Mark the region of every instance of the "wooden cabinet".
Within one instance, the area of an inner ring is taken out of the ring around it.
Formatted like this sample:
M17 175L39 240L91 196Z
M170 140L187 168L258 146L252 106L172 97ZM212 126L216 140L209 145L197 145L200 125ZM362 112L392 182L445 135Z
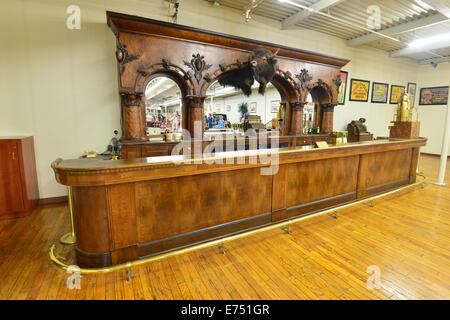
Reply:
M33 137L0 137L0 219L4 219L22 217L31 213L36 206L39 198L34 150L34 141Z

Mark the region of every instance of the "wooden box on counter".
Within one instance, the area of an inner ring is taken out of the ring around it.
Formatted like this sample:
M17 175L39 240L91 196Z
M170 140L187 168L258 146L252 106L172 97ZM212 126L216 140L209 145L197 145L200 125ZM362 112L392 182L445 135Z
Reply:
M409 139L416 139L420 137L420 122L406 121L393 121L393 126L389 126L390 132L390 138Z
M33 137L0 137L0 219L16 218L25 216L30 214L37 205L39 197L37 179Z

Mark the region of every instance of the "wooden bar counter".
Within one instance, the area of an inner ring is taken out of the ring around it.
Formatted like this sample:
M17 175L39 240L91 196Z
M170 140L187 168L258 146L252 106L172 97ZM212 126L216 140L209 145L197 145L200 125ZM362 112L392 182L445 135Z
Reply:
M219 153L213 157L201 160L178 156L142 158L115 161L94 159L58 160L52 164L58 182L73 187L73 198L75 229L77 238L76 253L78 266L86 268L107 267L252 229L300 216L387 191L415 182L415 176L420 147L426 145L426 138L405 140L393 139L350 144L322 149L303 146L286 148L277 150L243 151ZM263 159L252 161L251 155L279 156L279 165L269 169L270 163ZM263 175L261 169L272 170L277 174ZM223 157L223 163L207 164Z

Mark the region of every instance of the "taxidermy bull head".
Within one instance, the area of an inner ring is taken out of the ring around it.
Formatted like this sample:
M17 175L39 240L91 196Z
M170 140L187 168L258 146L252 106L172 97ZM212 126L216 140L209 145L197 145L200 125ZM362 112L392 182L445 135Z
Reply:
M279 48L274 54L268 50L264 49L257 49L252 52L251 58L250 65L253 71L254 79L260 83L259 90L260 94L264 95L266 89L267 83L271 82L276 72L276 67L277 61L276 57L278 53Z
M243 69L235 70L228 73L218 81L223 86L230 86L242 90L245 95L249 96L252 92L251 88L255 79L260 83L259 92L260 94L264 95L267 85L273 78L275 74L277 61L276 57L279 50L273 54L270 50L260 48L253 51L250 56L250 61L247 67Z

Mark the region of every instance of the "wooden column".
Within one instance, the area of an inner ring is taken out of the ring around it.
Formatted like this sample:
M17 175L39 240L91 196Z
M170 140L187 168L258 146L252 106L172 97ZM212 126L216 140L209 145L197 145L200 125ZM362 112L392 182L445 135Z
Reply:
M304 103L297 102L293 102L291 103L292 111L292 117L291 134L296 135L302 134L303 132L303 123Z
M145 138L144 132L145 126L145 119L143 119L143 113L141 105L142 97L142 93L130 92L122 92L121 95L122 110L123 128L123 140L144 140Z
M201 137L199 132L196 133L200 136L198 138L202 138L204 130L204 102L206 97L202 96L186 96L186 102L188 113L188 129L191 134L191 137L194 138L194 130L196 121L201 122Z
M324 104L326 105L322 105L323 110L322 117L321 133L329 133L333 132L333 123L334 109L335 105L329 104Z

